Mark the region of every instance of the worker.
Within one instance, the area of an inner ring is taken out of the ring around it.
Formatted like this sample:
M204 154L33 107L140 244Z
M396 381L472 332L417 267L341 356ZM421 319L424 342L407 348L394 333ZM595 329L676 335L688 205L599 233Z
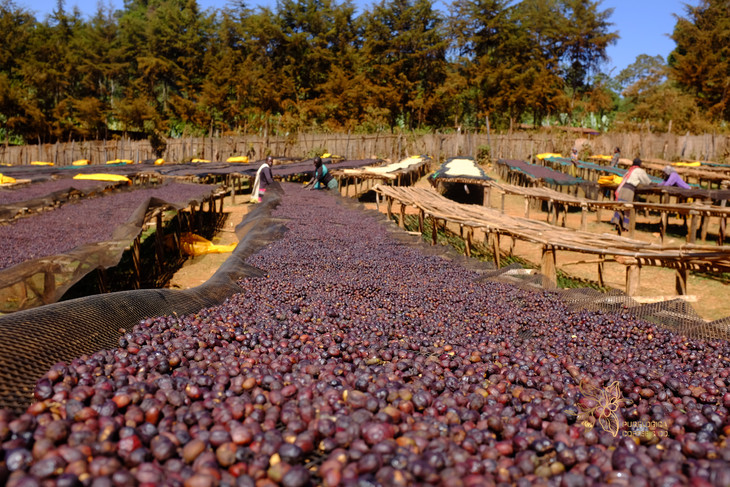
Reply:
M619 147L615 147L610 164L611 167L618 167L619 160L621 155L621 152Z
M664 186L677 186L684 189L690 189L690 185L685 182L672 166L668 165L664 167L663 172L664 176L663 177L664 181L659 185Z
M314 162L315 172L313 178L304 186L309 189L325 189L336 190L339 188L337 180L332 175L322 161L321 157L315 157Z
M252 202L261 202L268 186L274 183L271 167L273 164L273 158L270 154L264 163L259 168L256 175L251 198Z
M633 202L634 200L636 188L640 184L651 184L651 179L643 168L641 168L642 160L638 157L633 160L631 168L627 171L616 191L616 201ZM619 230L628 230L629 224L629 213L627 209L621 212L616 211L611 221L612 224L616 225Z

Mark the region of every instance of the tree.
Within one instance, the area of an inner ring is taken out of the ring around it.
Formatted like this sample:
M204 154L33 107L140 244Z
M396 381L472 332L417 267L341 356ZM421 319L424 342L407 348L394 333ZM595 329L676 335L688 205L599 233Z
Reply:
M668 130L672 127L676 130L698 132L707 128L707 124L702 121L699 108L693 97L680 89L673 81L666 77L669 69L662 56L650 56L643 54L637 57L635 62L620 72L616 80L624 87L623 94L625 104L621 118L637 127L649 122L654 129L663 131Z
M489 115L495 108L494 100L499 87L492 83L490 72L503 61L499 53L499 47L504 44L505 27L509 22L508 0L458 0L452 4L448 21L448 31L456 56L445 88L452 103L450 107L457 120L476 120Z
M686 17L674 16L677 20L672 37L677 46L668 58L672 77L680 87L693 95L701 107L714 119L730 120L730 4L725 0L700 0L698 7L685 5Z
M364 71L373 91L369 104L387 108L390 125L408 128L430 124L442 118L439 102L434 95L446 76L446 55L447 43L441 15L434 9L431 0L383 0L365 15L363 54Z
M596 74L600 65L608 60L606 50L608 46L615 43L619 37L616 32L610 32L610 28L613 24L608 21L613 11L612 7L599 12L601 0L596 1L588 0L564 0L563 5L564 26L563 31L563 39L561 44L564 79L567 86L575 92L580 92L588 88L588 82L591 76Z

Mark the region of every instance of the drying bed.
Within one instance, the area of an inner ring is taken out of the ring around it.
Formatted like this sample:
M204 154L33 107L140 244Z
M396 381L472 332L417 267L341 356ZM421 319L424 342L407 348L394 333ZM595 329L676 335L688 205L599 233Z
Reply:
M119 347L53 367L35 386L36 402L19 418L0 412L0 433L9 485L37 485L42 481L115 485L158 484L195 486L232 485L588 485L605 482L626 485L718 485L730 483L730 448L726 444L730 398L728 384L730 348L726 342L692 340L624 315L570 310L552 292L533 292L501 283L479 281L479 274L443 257L418 250L420 245L382 224L380 217L344 206L335 195L286 186L281 206L272 214L278 223L284 218L290 231L248 260L266 275L239 281L243 291L222 304L190 314L146 319L120 338Z

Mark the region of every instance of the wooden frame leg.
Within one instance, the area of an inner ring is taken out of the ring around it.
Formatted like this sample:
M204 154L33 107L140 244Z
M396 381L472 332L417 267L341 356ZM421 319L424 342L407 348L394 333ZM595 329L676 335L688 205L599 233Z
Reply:
M675 279L676 277L676 281L675 287L677 295L687 295L687 282L689 273L688 269L677 269Z
M540 271L543 276L543 287L548 288L554 288L557 284L556 254L554 247L549 245L543 245L542 252L541 267Z
M626 294L630 296L635 296L639 290L640 282L640 265L638 263L627 265L626 272Z

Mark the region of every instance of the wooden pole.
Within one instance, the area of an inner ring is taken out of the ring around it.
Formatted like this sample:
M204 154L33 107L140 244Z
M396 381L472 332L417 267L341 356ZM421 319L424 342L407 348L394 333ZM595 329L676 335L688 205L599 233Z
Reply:
M675 287L677 295L687 295L687 282L689 273L688 269L676 269Z
M634 259L634 263L627 265L626 270L626 294L630 296L637 295L640 283L640 266L638 262Z
M496 268L500 268L500 237L499 233L495 232L490 234L492 241L492 249L494 261Z
M605 287L604 274L604 266L605 256L601 255L600 260L597 265L598 278L598 282L599 286L604 287Z
M543 245L542 250L541 269L540 271L543 276L543 287L548 288L555 287L557 284L556 255L554 247L549 245Z
M133 289L141 289L141 272L140 249L140 238L138 235L133 242L132 254L133 268L134 272L133 279Z
M472 232L473 230L470 226L467 231L466 237L465 240L465 253L467 257L471 257L471 242Z

